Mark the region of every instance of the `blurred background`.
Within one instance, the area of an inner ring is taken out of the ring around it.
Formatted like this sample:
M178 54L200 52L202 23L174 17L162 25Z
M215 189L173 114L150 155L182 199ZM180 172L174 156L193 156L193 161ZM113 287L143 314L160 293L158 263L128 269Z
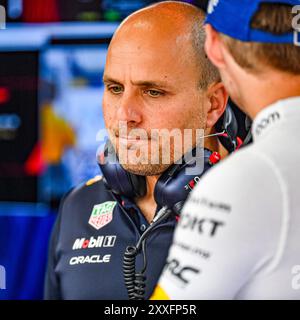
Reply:
M60 199L71 187L85 182L100 173L95 158L97 147L96 135L99 130L104 128L101 103L103 90L102 79L107 48L113 33L120 22L133 11L159 1L134 0L0 0L0 4L6 8L6 29L0 31L0 242L0 265L6 268L6 290L0 290L0 299L42 299L49 236L56 216ZM185 1L206 9L207 1L197 0Z

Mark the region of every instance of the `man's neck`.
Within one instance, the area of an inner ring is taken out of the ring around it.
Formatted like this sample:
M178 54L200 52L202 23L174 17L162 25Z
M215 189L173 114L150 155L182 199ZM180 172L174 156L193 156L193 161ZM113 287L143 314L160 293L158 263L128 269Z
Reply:
M241 96L242 98L241 105L246 113L253 119L254 119L259 112L265 108L275 103L280 100L286 99L292 97L300 96L300 76L295 76L285 73L274 72L267 73L267 75L260 77L248 76L246 81L242 79L241 90Z
M135 201L137 205L149 223L153 220L157 206L157 205L154 199L154 191L156 183L160 176L161 175L155 176L146 176L146 180L147 192L145 196L140 198L136 198ZM212 151L217 151L221 156L221 158L225 157L228 153L227 151L221 144L215 136L213 137L209 137L205 139L204 147ZM210 132L210 134L214 132Z
M157 180L159 179L159 175L155 176L146 176L146 182L147 192L145 196L138 198L135 199L137 205L140 209L146 219L149 223L153 220L155 213L157 205L154 199L154 191Z

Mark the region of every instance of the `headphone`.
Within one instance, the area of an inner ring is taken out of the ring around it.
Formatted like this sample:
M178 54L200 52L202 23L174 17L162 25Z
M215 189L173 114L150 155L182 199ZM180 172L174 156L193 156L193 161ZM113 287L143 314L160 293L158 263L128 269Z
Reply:
M242 141L238 136L238 123L232 107L228 104L225 111L215 125L216 130L221 133L218 137L223 146L231 153L236 150L239 149L243 142Z
M159 178L155 186L154 193L154 198L159 207L166 207L173 211L175 214L179 215L184 203L190 192L195 186L205 172L221 159L220 155L202 147L197 146L186 154L178 161L170 166ZM97 157L97 161L103 175L103 180L109 190L118 195L122 195L131 198L141 197L145 195L147 191L145 176L134 174L127 171L123 168L119 162L113 146L108 139L103 151ZM224 113L217 123L215 127L219 131L218 136L220 141L229 152L236 150L241 144L238 139L237 135L238 131L238 126L236 118L229 104ZM192 173L187 175L188 170Z

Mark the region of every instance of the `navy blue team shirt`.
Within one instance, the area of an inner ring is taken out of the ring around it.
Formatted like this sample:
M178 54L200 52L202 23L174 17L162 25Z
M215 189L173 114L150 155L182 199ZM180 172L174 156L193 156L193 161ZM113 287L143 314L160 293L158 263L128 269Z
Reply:
M124 283L123 272L123 256L127 246L135 245L141 235L149 225L139 209L132 200L124 197L114 197L101 178L74 189L62 200L58 216L52 234L50 242L47 272L45 282L45 299L77 299L81 300L90 299L98 299L102 300L111 299L128 299L127 291ZM145 296L147 300L153 291L165 264L169 248L171 244L176 221L174 215L154 229L147 241L147 250L146 291ZM92 213L97 212L98 207L102 208L96 227L90 220ZM142 257L138 254L136 266L136 270L141 271L143 264ZM114 210L109 210L112 206Z

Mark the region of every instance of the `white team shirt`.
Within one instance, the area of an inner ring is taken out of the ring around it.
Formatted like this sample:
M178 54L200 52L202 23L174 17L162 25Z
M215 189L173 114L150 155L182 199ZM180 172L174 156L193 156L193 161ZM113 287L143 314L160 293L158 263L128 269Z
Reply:
M261 111L253 121L252 131L255 142L232 155L210 170L193 191L185 206L174 236L174 241L169 252L168 261L152 299L300 299L300 96L279 101Z

